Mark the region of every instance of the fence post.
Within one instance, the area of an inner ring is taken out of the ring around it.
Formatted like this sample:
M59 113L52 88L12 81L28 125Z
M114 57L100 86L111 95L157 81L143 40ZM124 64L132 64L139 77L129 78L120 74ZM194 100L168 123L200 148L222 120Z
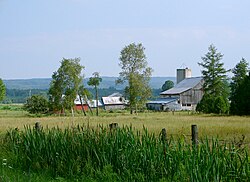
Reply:
M163 128L161 132L161 138L163 142L167 141L167 133L165 128Z
M39 122L36 122L35 125L35 127L34 127L37 131L41 130L41 126Z
M110 130L116 129L118 127L118 123L111 123L110 125L109 123Z
M197 125L192 125L191 128L192 132L191 130L192 134L192 142L193 146L197 146L198 144L198 130Z

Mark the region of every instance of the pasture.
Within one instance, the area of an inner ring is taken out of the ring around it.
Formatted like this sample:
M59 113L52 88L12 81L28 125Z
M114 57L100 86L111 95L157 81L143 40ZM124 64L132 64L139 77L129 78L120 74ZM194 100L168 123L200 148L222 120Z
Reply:
M161 132L162 128L166 128L168 135L189 137L191 133L191 125L195 123L198 127L199 137L217 138L221 140L236 142L241 140L244 135L244 143L250 147L250 117L245 116L224 116L212 115L194 114L187 112L175 112L174 114L171 112L151 112L139 113L136 115L131 115L125 111L115 113L101 112L100 117L92 116L84 116L79 114L74 117L70 116L57 116L35 117L28 116L26 112L21 110L16 109L14 110L0 110L0 134L4 134L9 128L19 128L21 131L24 127L24 125L29 125L34 126L35 122L40 122L41 126L50 128L55 127L64 128L78 125L88 125L92 127L95 127L99 125L107 126L111 123L118 123L119 126L131 126L142 131L143 127L148 129L149 132L157 134Z
M189 181L247 181L249 177L249 159L248 155L250 147L250 117L206 115L184 112L147 112L130 115L127 111L111 112L102 111L99 117L93 116L83 116L80 112L74 116L47 116L39 117L31 116L17 106L15 109L0 109L0 136L5 147L0 147L1 160L3 164L0 169L0 180L38 181L70 181L74 179L81 181L124 181ZM198 148L193 148L191 141L191 124L197 124L200 144ZM167 144L162 140L160 134L163 127L167 129ZM109 130L109 123L118 123L119 128L114 133ZM44 130L38 131L33 129L36 122L40 123ZM7 142L3 139L7 136ZM4 167L9 165L10 168Z

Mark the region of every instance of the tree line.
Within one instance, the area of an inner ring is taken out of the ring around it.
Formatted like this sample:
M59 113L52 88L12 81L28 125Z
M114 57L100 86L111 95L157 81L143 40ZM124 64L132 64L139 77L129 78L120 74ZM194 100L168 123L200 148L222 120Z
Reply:
M222 61L224 55L217 51L215 45L210 45L206 54L201 58L201 62L197 64L202 67L201 71L204 81L203 87L204 95L202 99L198 104L196 108L197 112L223 114L227 113L239 115L250 115L250 85L249 64L244 58L231 70L226 70ZM85 85L83 85L83 71L85 67L80 64L80 58L68 59L63 58L59 69L53 73L52 78L48 92L48 101L42 96L33 96L27 100L26 107L28 110L29 104L33 105L34 100L39 100L46 108L43 112L51 111L58 112L64 112L64 110L71 110L73 115L74 99L78 96L86 100L90 97L89 89L86 89ZM129 100L129 109L131 114L137 112L138 109L145 107L145 104L148 98L152 97L152 91L149 84L153 69L148 66L147 58L144 52L145 50L142 44L138 44L132 43L122 49L120 53L119 64L121 69L117 83L118 84L126 82L127 84L124 90L125 97ZM95 72L88 82L88 85L92 86L95 91L95 99L98 100L98 86L102 80L99 73ZM0 99L1 101L4 97L6 90L1 79L0 80ZM174 86L172 82L166 81L162 87L162 90L166 90ZM231 71L234 74L230 83L227 73ZM98 116L98 106L96 113Z

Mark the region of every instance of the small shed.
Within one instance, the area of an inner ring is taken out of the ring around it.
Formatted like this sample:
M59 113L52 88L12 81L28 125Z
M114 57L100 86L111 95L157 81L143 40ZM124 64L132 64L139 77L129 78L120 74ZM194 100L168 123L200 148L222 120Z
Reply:
M180 105L178 103L178 98L159 98L153 101L148 101L146 104L147 109L157 111L167 111L180 110Z
M104 105L104 109L107 110L118 110L125 109L125 99L122 97L112 96L114 97L107 96L109 97L102 97L102 101Z

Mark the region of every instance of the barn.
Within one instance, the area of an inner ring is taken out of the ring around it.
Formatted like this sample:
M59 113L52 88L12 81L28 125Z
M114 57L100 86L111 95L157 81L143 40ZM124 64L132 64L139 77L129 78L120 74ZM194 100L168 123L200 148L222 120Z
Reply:
M114 93L106 97L102 97L102 100L104 107L105 110L120 110L125 109L126 103L126 101L122 95L123 94L118 93Z
M75 110L82 110L82 105L83 105L85 111L89 110L88 109L88 106L84 100L82 98L82 104L79 97L78 95L74 102L75 106L74 107Z
M155 101L151 101L147 102L147 107L148 109L157 110L172 110L170 111L177 110L195 110L196 107L199 102L202 98L204 93L203 92L203 85L204 81L202 77L191 77L191 69L186 68L184 69L177 69L177 83L174 87L170 89L160 93L161 97L157 100Z
M89 110L88 109L88 104L89 106L89 107L94 108L96 108L96 100L90 100L86 101L89 103L87 104L82 98L82 103L85 111ZM79 97L78 95L74 102L75 106L74 107L75 110L82 110L82 107L81 102ZM103 107L103 105L101 101L99 99L98 101L98 107Z
M164 98L178 98L178 103L180 106L180 110L195 110L196 107L200 100L202 99L203 95L203 91L202 87L203 83L204 82L202 77L190 77L192 78L187 78L181 81L174 87L166 91L160 93L160 95Z

